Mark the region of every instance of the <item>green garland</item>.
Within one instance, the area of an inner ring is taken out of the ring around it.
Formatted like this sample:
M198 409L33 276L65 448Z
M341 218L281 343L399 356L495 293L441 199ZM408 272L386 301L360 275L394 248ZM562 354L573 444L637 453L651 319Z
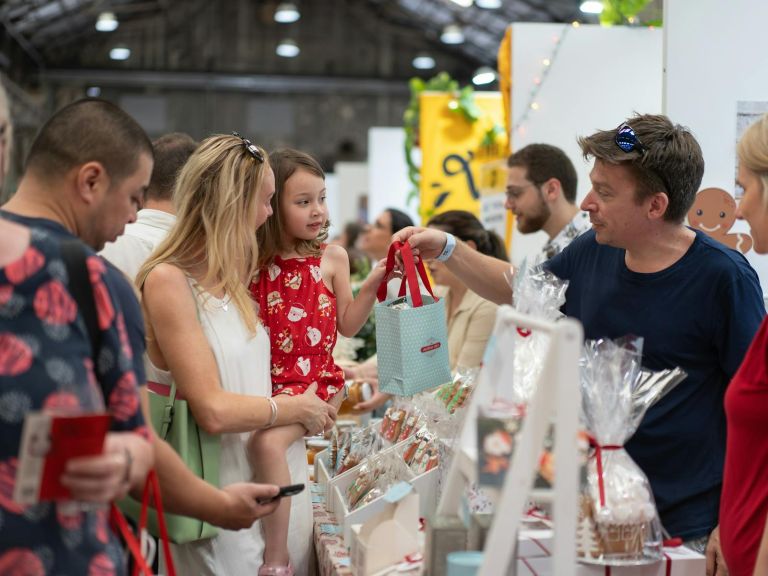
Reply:
M600 23L607 26L614 25L641 24L637 21L637 17L651 2L651 0L603 0L603 10L600 16ZM652 21L645 21L641 23L644 25L661 25L661 20L657 19Z

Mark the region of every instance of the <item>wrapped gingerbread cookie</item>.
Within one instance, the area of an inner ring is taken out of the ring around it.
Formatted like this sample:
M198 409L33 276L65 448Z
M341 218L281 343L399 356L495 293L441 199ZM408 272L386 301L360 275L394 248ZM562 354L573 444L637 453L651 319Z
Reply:
M620 565L652 563L662 559L662 538L661 525L648 479L623 448L626 441L635 431L645 411L635 409L632 391L640 370L642 339L586 341L582 360L581 381L583 412L592 448L591 455L587 462L586 499L592 505L591 516L594 520L600 554L597 558L584 556L583 561L611 565Z

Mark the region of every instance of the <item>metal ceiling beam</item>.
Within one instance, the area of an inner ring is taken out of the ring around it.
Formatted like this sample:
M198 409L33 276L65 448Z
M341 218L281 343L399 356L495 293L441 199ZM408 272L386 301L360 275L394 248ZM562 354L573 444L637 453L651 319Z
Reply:
M43 76L44 80L54 83L71 85L132 88L158 87L167 89L206 90L213 89L266 94L314 94L321 93L340 94L406 95L410 93L407 80L387 80L367 78L337 78L302 76L250 75L237 75L197 73L96 70L48 70Z
M36 64L41 70L45 70L45 64L44 60L40 54L27 40L24 36L17 31L7 17L2 17L2 24L7 32L17 43L22 49Z

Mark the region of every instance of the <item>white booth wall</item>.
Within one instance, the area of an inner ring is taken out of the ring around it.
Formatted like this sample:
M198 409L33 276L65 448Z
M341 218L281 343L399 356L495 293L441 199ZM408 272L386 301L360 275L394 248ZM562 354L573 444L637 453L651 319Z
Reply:
M619 26L607 28L595 25L573 25L522 23L512 25L512 112L513 126L511 141L513 151L535 142L552 144L564 150L574 163L578 174L578 202L582 200L590 190L589 173L592 164L584 161L576 140L578 136L589 135L597 129L608 129L617 126L634 112L659 114L662 110L663 39L662 30ZM547 238L544 232L524 235L515 230L512 242L512 262L518 266L524 258L537 255ZM521 122L526 110L530 108L532 91L536 89L535 78L542 79L535 97L539 110L530 110L525 120ZM551 59L549 70L544 70L543 59Z
M665 71L664 88L665 112L674 122L689 126L701 145L705 161L705 170L702 187L721 187L733 195L735 178L736 114L738 101L768 102L768 75L765 71L760 39L765 37L765 23L768 19L768 3L749 0L675 0L664 3ZM746 256L758 273L764 292L768 284L768 257L760 256L751 251ZM737 222L731 232L748 232L746 222Z
M369 195L369 168L368 163L356 162L337 162L334 167L337 194L331 203L329 195L329 211L331 215L332 228L330 237L340 232L349 221L360 221L360 204L362 198Z
M369 188L368 209L369 221L373 222L378 215L386 208L396 208L408 214L418 226L420 219L418 213L418 198L408 205L407 198L413 186L409 180L404 150L405 132L403 128L397 127L372 127L368 133Z

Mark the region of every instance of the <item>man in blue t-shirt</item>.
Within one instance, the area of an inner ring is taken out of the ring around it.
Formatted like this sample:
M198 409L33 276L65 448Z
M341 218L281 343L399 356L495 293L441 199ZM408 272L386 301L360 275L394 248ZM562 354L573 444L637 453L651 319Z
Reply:
M637 115L613 130L602 131L579 140L584 155L596 159L590 177L593 187L580 206L589 213L593 227L545 265L557 275L569 281L564 312L582 321L586 338L613 338L633 333L644 337L643 364L651 370L681 366L690 376L648 412L626 449L649 477L665 529L701 550L716 524L725 448L724 390L744 355L765 313L758 277L742 255L683 225L703 176L704 164L701 149L692 134L663 116ZM421 257L444 259L450 270L464 280L470 290L498 303L510 302L509 264L477 253L443 232L409 227L394 236L394 240L408 241ZM707 552L719 562L716 531Z

